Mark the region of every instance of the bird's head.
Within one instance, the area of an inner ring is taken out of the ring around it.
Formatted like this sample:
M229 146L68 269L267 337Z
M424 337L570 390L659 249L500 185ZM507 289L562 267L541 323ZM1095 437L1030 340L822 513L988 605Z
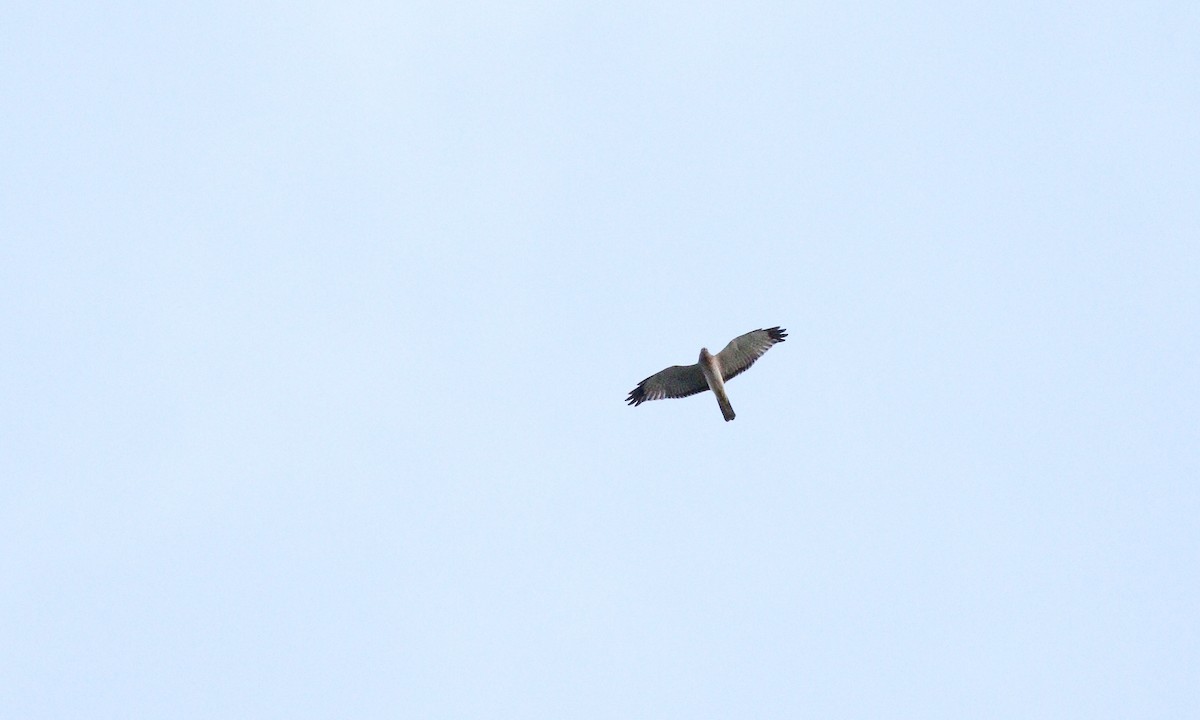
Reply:
M703 363L712 357L707 348L702 348L699 355L699 362Z

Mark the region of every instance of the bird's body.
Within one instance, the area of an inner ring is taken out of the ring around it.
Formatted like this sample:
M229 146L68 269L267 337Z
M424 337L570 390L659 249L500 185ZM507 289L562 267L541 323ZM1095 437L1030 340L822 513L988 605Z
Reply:
M702 348L700 354L698 363L708 387L715 395L725 420L732 421L736 416L724 387L724 381L720 364L718 358L710 354L707 348Z
M634 406L650 400L685 397L708 390L714 393L726 421L731 421L736 417L725 389L725 383L748 368L772 346L785 340L787 332L777 326L772 328L752 331L736 338L714 356L705 348L701 349L698 363L688 366L672 366L643 380L628 396L627 403Z

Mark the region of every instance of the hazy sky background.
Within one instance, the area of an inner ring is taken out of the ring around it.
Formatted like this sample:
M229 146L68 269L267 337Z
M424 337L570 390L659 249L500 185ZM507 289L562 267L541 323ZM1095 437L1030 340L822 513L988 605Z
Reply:
M0 43L0 716L18 718L1200 718L1200 10L1198 3L456 3L13 3L4 11ZM738 420L725 424L711 394L629 408L622 399L642 377L771 324L791 335L728 387Z

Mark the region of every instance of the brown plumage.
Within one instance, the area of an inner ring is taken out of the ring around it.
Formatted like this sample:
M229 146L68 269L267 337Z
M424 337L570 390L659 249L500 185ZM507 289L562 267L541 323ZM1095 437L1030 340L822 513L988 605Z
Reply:
M777 326L772 328L756 330L737 337L716 355L710 354L706 348L702 348L698 363L687 366L672 366L644 379L629 394L626 400L629 405L636 406L646 401L690 396L707 390L713 390L726 421L734 420L735 415L724 388L724 383L743 372L774 345L785 340L787 332Z

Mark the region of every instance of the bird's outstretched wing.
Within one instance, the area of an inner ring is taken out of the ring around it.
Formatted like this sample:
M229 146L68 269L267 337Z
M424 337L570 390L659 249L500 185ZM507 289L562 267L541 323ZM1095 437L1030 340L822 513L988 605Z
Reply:
M686 366L672 366L644 379L628 394L627 403L632 406L640 405L642 402L667 398L682 398L708 390L708 385L699 364Z
M787 335L785 330L777 326L767 329L760 329L747 333L736 338L716 355L725 381L729 380L746 370L775 344L784 341Z

